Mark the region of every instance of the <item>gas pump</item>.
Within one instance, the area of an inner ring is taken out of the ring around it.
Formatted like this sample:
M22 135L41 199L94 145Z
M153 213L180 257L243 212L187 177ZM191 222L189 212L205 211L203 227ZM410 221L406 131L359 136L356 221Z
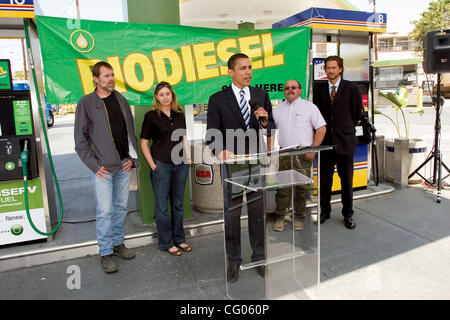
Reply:
M369 121L370 117L369 99L370 85L373 77L369 71L373 60L371 40L374 33L381 33L386 31L387 14L383 13L312 7L308 9L284 19L272 25L272 28L306 26L312 28L312 86L321 81L327 81L324 61L327 56L337 55L344 59L344 78L357 84L361 92L363 109L360 120L356 128L356 138L357 142L354 159L353 189L367 189L369 161L369 153L374 157L374 128ZM334 174L332 191L339 191L341 187L338 175ZM376 163L372 160L372 170ZM368 147L372 146L371 153ZM375 180L378 175L374 174ZM373 108L373 98L371 104Z
M356 144L357 142L354 158L354 176L353 187L355 190L367 188L367 177L368 155L368 146L372 141L372 134L371 127L368 126L369 122L369 89L370 81L353 81L358 87L361 94L362 102L362 107L360 119L356 127ZM325 70L325 58L313 58L312 85L313 88L321 82L327 81L327 76ZM333 184L332 192L340 190L340 184L335 182ZM333 181L339 181L337 173L335 173L335 178Z
M40 239L46 237L33 231L28 221L25 206L25 190L23 182L23 172L26 172L26 179L30 181L26 187L29 200L29 212L36 225L42 230L46 230L46 225L42 195L42 189L39 177L38 162L36 148L35 130L31 108L30 90L13 91L12 87L8 90L0 90L0 245L18 242ZM28 160L26 164L21 160L21 154L26 148L28 152Z
M29 90L13 90L12 86L0 90L0 245L43 239L56 232L62 221L62 203L58 185L57 189L61 207L59 223L54 230L47 232L50 226L48 210L44 204L44 196L48 191L43 185L39 170L39 159L36 142L40 140L35 127L32 109L32 101ZM44 117L41 109L41 121ZM8 76L11 83L11 72Z

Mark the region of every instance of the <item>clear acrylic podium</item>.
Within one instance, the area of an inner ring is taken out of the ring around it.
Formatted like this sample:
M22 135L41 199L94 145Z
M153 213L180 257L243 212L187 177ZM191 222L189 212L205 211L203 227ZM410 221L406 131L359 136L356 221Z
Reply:
M224 194L224 230L226 291L229 298L242 300L265 299L309 299L307 290L315 290L319 282L320 268L320 224L319 187L320 176L319 167L313 169L313 161L309 162L304 161L306 154L315 154L315 163L319 163L320 151L328 150L333 147L323 147L298 148L281 152L275 151L268 154L257 154L224 161L222 168L222 179ZM283 231L274 231L273 226L276 220L274 212L284 208L285 212L285 225ZM230 265L239 266L238 279L232 282L227 271ZM294 230L295 222L300 219L303 225L303 230ZM290 199L285 198L290 189ZM306 203L302 206L302 197Z

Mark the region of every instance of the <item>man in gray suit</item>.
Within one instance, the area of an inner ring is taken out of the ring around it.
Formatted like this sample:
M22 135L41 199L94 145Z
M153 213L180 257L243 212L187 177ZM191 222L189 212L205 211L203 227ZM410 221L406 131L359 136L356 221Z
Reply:
M80 158L92 172L96 202L96 225L97 237L103 270L107 273L119 271L112 258L114 254L124 259L132 259L136 255L124 245L124 224L128 209L128 200L131 168L137 163L137 144L132 113L127 101L115 88L114 72L112 66L105 62L98 62L92 69L93 78L97 85L95 91L81 98L76 109L74 134L75 142L75 149Z

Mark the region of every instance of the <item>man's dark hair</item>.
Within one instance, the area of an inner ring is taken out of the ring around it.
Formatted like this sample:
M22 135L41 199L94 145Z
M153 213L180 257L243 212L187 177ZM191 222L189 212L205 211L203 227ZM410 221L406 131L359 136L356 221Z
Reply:
M113 70L113 68L109 63L104 61L101 61L97 63L92 67L92 75L95 77L99 77L100 73L100 69L101 67L105 67L111 70Z
M341 76L342 76L344 71L343 60L341 57L337 56L328 56L325 60L325 67L326 69L327 62L330 61L336 61L338 63L338 67L341 68L342 68Z
M233 69L235 67L237 59L241 59L244 58L249 59L249 58L246 54L240 53L236 53L229 58L228 63L228 69Z

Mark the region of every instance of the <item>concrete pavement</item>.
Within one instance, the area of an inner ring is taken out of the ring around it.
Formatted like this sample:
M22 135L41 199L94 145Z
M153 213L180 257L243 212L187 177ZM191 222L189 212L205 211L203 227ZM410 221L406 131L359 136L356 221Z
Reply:
M437 204L433 193L422 187L411 187L378 197L355 201L355 220L358 226L354 231L344 228L340 214L340 204L333 205L332 218L321 226L321 249L320 274L321 282L319 286L304 288L303 297L316 299L450 299L450 214L450 192L445 189L441 205ZM116 258L120 271L114 274L104 274L101 268L98 255L51 264L0 273L0 283L1 299L148 299L219 300L228 299L225 287L223 245L223 232L191 238L189 240L194 250L177 258L159 250L155 244L136 249L137 257L129 262ZM73 270L78 270L80 275L79 290L71 277L75 274ZM293 297L285 296L279 298L288 299Z
M318 287L308 286L296 294L278 297L284 299L450 299L450 293L450 231L450 190L443 190L442 203L438 204L432 190L418 185L379 196L355 201L355 220L358 227L353 231L344 228L340 214L341 204L334 204L332 216L320 229L320 283ZM224 269L223 233L218 226L205 233L190 231L188 235L193 251L176 258L159 250L153 240L135 249L138 256L130 262L116 259L120 270L117 274L106 275L101 268L94 242L86 257L22 269L0 272L0 299L141 299L226 300L227 296ZM69 154L73 152L72 131L73 121L70 117L62 120L57 118L56 125L50 131L53 152L56 157L55 166L62 186L81 183L88 178L88 171L82 169ZM70 239L95 241L95 228L92 223L88 225L84 223L64 224L53 243L69 244L63 235L68 234ZM131 213L126 222L137 232L154 232L154 226L142 226L137 214ZM432 132L432 113L428 113L427 127L421 127L421 133ZM5 252L14 252L17 247L0 248L0 257ZM445 150L448 132L443 130L442 145ZM444 117L450 113L444 108L443 115L443 128L449 128ZM38 250L50 244L42 243L31 245ZM89 205L77 199L72 200L84 205ZM243 242L248 242L248 237L243 237ZM378 128L383 128L380 120Z

